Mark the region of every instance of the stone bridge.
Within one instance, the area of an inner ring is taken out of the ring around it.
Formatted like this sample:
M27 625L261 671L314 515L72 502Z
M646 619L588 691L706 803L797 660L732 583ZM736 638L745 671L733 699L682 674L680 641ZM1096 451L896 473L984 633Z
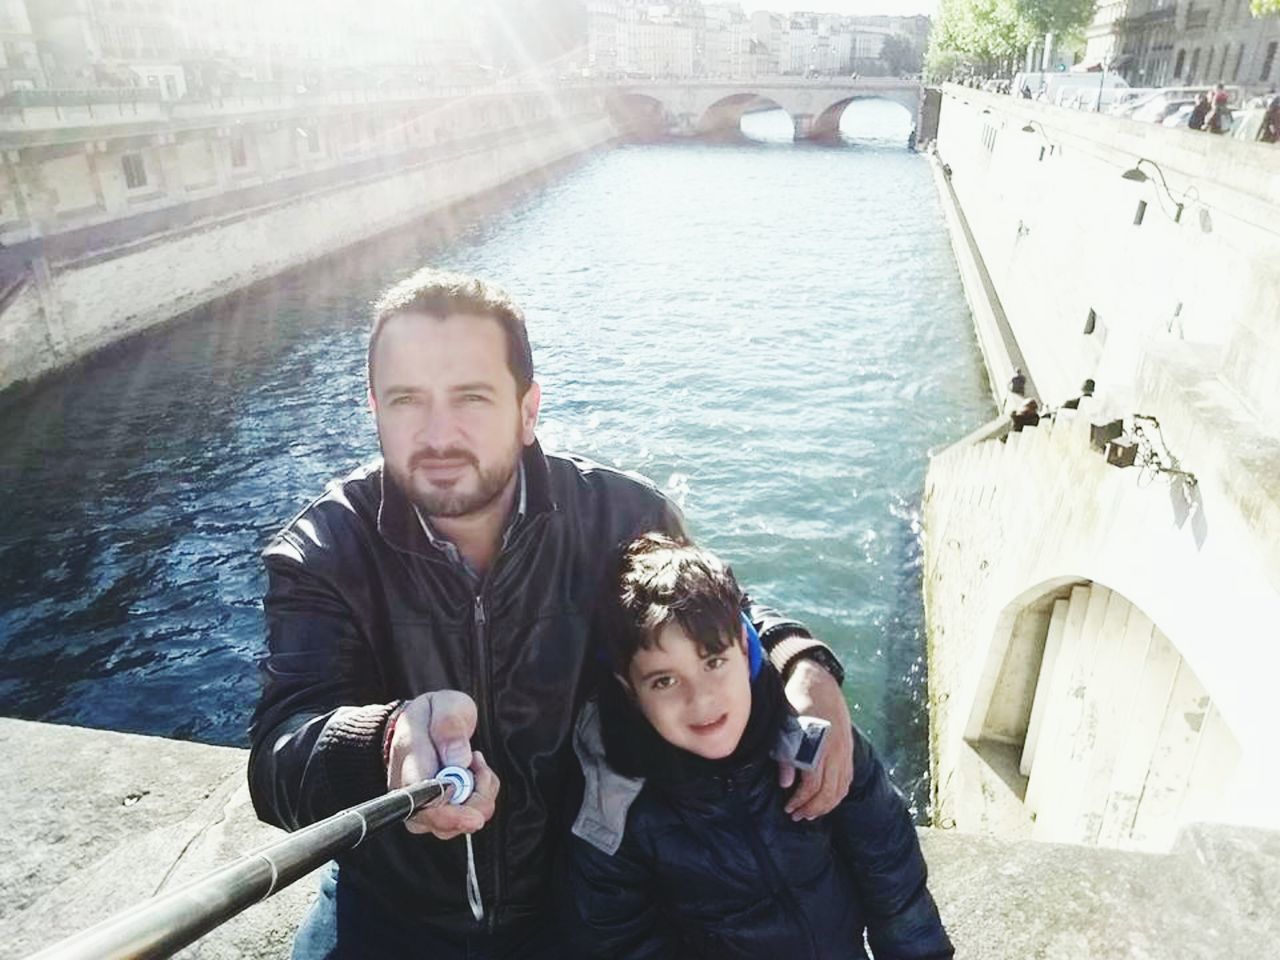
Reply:
M834 137L838 132L841 114L848 105L858 99L882 99L901 104L911 115L919 129L923 87L914 81L890 78L878 78L805 80L772 77L749 80L660 80L620 83L611 99L616 114L633 128L692 135L736 131L744 113L780 107L794 119L796 139L818 139Z

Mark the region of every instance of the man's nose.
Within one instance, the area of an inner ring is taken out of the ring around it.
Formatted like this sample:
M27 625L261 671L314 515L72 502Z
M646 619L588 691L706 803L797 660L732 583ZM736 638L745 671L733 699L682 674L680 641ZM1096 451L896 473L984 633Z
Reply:
M457 437L456 422L447 409L436 404L424 410L415 430L414 441L421 446L442 449L449 446Z

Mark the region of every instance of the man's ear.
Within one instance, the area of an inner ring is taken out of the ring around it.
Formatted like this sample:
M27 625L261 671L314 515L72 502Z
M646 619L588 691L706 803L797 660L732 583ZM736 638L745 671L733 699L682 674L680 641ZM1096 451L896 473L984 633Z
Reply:
M521 441L524 446L530 446L534 441L541 400L540 385L534 380L520 401L521 423Z
M367 389L367 403L372 414L376 417L377 411L377 401L372 386Z

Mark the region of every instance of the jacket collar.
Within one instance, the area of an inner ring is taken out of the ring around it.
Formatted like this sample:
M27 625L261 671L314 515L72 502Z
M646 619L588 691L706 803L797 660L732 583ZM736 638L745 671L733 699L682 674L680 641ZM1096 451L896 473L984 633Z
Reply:
M383 463L380 472L379 481L380 487L377 526L380 535L393 547L402 551L424 556L438 554L413 505L391 478ZM555 510L555 504L551 496L549 463L536 438L533 443L525 447L521 459L523 478L521 495L524 515L531 517Z

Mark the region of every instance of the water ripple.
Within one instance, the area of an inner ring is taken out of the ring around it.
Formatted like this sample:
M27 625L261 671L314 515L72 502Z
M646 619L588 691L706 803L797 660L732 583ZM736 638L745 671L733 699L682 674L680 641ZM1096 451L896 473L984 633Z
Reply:
M376 441L362 400L366 306L381 287L425 261L480 273L502 282L526 307L545 400L540 436L550 450L570 450L653 477L684 509L695 533L724 555L754 593L810 623L846 660L855 718L881 745L918 806L923 802L926 764L918 503L928 450L963 435L989 413L980 364L926 161L903 150L681 145L625 148L597 156L537 194L496 199L446 223L425 224L332 258L112 352L0 414L0 477L7 517L0 539L0 709L14 715L239 744L258 688L253 661L262 651L259 551L268 535L335 477L376 452Z

